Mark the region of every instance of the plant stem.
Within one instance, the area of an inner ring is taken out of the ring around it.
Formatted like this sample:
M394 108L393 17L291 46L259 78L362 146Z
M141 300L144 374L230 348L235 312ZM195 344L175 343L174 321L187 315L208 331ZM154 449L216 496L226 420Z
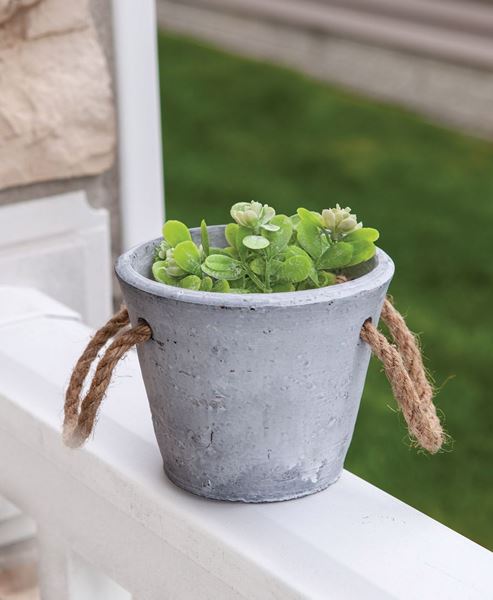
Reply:
M265 275L264 273L265 280L265 284L269 292L271 291L270 280L270 256L269 258L266 251L265 254L264 258L265 262Z
M330 246L331 244L332 246L333 241L330 233L325 229L323 231L327 240Z
M270 291L257 276L249 267L246 263L243 263L243 265L248 274L250 278L257 286L262 292L267 293Z

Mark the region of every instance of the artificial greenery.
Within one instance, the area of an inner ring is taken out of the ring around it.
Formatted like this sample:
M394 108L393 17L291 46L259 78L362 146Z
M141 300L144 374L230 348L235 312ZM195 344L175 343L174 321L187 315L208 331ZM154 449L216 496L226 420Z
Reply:
M193 290L210 292L253 293L291 292L328 286L336 282L336 274L345 268L359 264L372 258L376 250L374 243L380 235L376 229L363 227L349 207L324 209L321 214L299 207L295 216L277 215L272 207L253 201L237 203L231 207L231 215L235 222L226 225L225 236L228 244L226 248L211 247L205 220L201 225L201 245L195 244L187 226L180 221L170 220L163 225L163 240L156 249L152 271L154 278L161 283Z
M188 227L179 221L166 221L163 227L163 240L156 249L152 271L154 278L162 283L192 290L208 292L228 292L240 294L256 293L289 292L322 287L335 283L337 273L343 269L366 261L373 257L376 249L374 243L379 237L378 230L362 226L348 208L341 208L337 203L336 208L326 209L319 213L300 208L295 216L277 215L271 206L252 201L235 203L230 210L235 222L225 226L225 235L228 245L224 248L210 247L206 222L201 223L201 243L198 247L193 241Z

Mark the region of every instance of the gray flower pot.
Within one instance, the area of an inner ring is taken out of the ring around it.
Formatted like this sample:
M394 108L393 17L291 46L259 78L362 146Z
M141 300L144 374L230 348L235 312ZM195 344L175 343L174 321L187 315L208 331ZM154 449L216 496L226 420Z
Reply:
M133 325L143 318L150 326L154 335L151 340L139 346L138 354L166 475L178 486L195 494L215 499L251 502L265 502L291 499L320 491L336 481L340 475L354 429L371 351L359 338L360 328L369 317L376 323L394 270L392 260L379 249L369 272L350 282L320 289L289 293L237 295L190 291L161 284L150 279L153 251L159 239L135 247L118 259L116 270ZM224 246L223 226L209 227L212 246ZM198 240L199 230L192 230L193 237Z

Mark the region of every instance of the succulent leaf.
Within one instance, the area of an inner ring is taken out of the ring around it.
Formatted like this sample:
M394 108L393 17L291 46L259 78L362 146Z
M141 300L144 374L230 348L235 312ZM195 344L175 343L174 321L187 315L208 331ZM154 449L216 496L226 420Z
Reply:
M201 280L200 289L202 291L211 291L213 287L213 281L208 275Z
M227 280L218 280L213 286L211 291L219 293L228 293L230 290L230 286Z
M225 236L228 243L231 247L237 248L237 235L239 227L238 224L234 223L229 223L225 228Z
M297 234L297 240L300 245L312 258L316 259L320 257L327 247L328 242L322 238L320 229L310 222L303 221L298 225Z
M201 242L203 250L205 256L208 256L210 251L209 238L207 227L205 220L201 220Z
M272 219L271 223L277 227L277 231L270 231L265 234L270 243L269 253L272 256L283 251L289 243L291 239L293 231L293 226L290 218L285 215L277 215Z
M297 213L302 223L310 224L316 227L322 227L323 223L322 216L318 213L314 211L310 211L301 207L297 209Z
M255 250L259 250L268 247L270 243L268 239L262 236L256 235L249 235L244 237L242 241L243 245L250 249Z
M353 255L353 245L345 242L340 242L330 246L319 259L316 266L320 269L338 269L349 265Z
M292 292L296 290L295 286L291 283L287 282L286 282L276 284L272 287L272 291L275 292Z
M280 270L280 278L284 281L295 283L301 282L309 277L312 267L312 261L307 257L299 255L300 256L293 256L287 259L283 264Z
M352 232L348 234L344 237L344 241L347 242L363 241L374 242L379 239L379 233L377 229L363 227Z
M169 243L171 247L176 247L179 243L184 241L191 240L191 235L187 226L183 223L179 221L175 220L166 221L163 227L163 236L165 240Z
M184 271L198 276L202 273L200 268L201 260L200 252L194 242L190 241L182 241L174 249L173 257L179 267Z
M241 262L225 255L209 255L201 267L203 272L216 279L225 280L234 280L239 278L243 274L244 269Z
M372 242L365 240L358 240L360 241L351 242L350 244L352 247L352 256L350 262L346 266L353 266L361 263L366 261L370 259L375 255L376 251L376 246Z
M202 281L199 276L193 275L189 275L179 281L179 286L186 289L197 291L201 288Z
M178 284L178 280L167 274L167 261L155 261L152 266L152 273L155 280L161 283L174 286Z

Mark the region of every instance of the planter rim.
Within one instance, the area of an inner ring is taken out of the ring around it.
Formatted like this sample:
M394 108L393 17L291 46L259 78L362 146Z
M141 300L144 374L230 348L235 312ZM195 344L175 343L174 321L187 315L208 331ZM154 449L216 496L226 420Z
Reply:
M141 291L155 296L188 303L212 306L223 306L233 308L290 307L324 303L345 298L377 288L389 281L394 272L394 264L392 260L385 252L378 248L376 254L376 264L370 272L347 282L322 288L291 292L239 294L196 291L179 288L155 281L139 273L134 266L136 259L146 246L156 245L163 240L159 238L137 245L124 253L116 260L115 270L118 277L127 284ZM220 225L207 227L210 229L225 227ZM192 233L199 231L199 228L191 228Z

